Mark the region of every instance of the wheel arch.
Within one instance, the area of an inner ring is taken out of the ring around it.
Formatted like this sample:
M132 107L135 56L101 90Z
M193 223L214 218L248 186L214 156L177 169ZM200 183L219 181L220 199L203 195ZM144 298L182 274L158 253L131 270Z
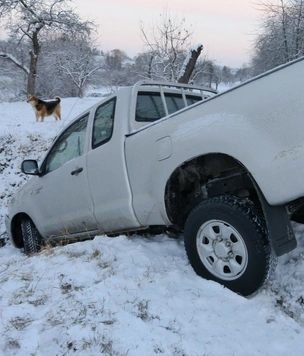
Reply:
M235 158L225 154L219 153L210 153L208 154L196 157L182 164L173 171L166 184L165 193L165 204L167 214L170 220L174 225L183 226L186 218L192 208L200 202L214 196L229 194L244 198L249 196L254 202L259 202L259 200L256 188L256 184L247 169Z
M219 153L210 153L208 154L196 157L182 164L173 171L166 184L165 193L165 203L167 215L170 221L181 229L183 229L186 219L192 209L201 202L210 198L221 195L233 195L240 198L247 198L255 205L258 210L260 215L264 218L267 226L268 235L272 243L275 253L279 256L291 251L298 245L290 222L290 218L285 205L274 206L270 206L258 185L246 167L235 158L225 154Z
M19 248L23 248L24 247L24 243L22 234L21 225L22 220L33 220L25 213L18 213L12 218L11 227L11 231L12 241L15 247Z

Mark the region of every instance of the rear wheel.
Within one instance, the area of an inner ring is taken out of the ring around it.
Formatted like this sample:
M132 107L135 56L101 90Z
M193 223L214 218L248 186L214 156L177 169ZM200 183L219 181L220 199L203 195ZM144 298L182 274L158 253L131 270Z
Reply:
M38 231L33 222L29 219L23 219L21 223L21 228L24 246L24 252L29 255L29 254L38 253L41 247L41 237Z
M201 203L192 210L187 219L184 232L185 246L189 261L196 273L204 278L216 281L230 289L245 296L254 293L266 280L275 265L276 256L274 254L266 233L264 221L256 212L253 205L248 201L232 196L221 196L211 198Z

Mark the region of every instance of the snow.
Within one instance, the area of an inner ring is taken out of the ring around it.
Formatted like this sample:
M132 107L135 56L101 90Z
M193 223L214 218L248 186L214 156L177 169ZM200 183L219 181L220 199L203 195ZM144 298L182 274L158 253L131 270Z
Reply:
M8 243L0 249L0 355L39 355L106 355L147 356L159 354L182 356L241 356L245 355L256 356L304 355L304 297L303 284L304 226L293 223L299 247L290 253L279 258L277 269L269 282L253 296L244 298L214 282L205 280L196 275L187 261L182 237L174 238L164 235L141 237L137 235L131 237L123 235L116 237L96 236L93 240L55 247L48 246L39 254L29 257ZM82 99L62 98L62 122L56 122L53 117L47 117L44 123L36 123L31 106L25 102L0 103L0 234L5 237L4 216L7 204L12 194L29 178L20 173L20 162L26 158L42 158L58 131L77 115L101 99L96 97L87 97Z

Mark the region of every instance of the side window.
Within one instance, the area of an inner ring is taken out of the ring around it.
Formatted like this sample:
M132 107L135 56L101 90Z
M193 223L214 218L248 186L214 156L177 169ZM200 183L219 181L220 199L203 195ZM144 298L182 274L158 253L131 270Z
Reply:
M165 96L168 113L171 114L185 107L185 104L182 95L176 94L170 94L166 93Z
M141 122L152 122L157 120L165 116L165 109L164 109L161 97L159 93L139 92L138 94L136 106L136 121Z
M113 131L115 111L116 97L110 101L99 106L96 111L93 124L93 128L92 147L93 149L109 141L112 135Z
M81 156L84 152L84 148L86 133L87 126L89 114L86 115L73 124L65 131L61 135L57 140L48 155L44 163L45 167L45 173L50 172L60 167L69 161L77 157Z
M197 96L186 95L187 103L187 105L191 105L200 101L203 100L201 97Z

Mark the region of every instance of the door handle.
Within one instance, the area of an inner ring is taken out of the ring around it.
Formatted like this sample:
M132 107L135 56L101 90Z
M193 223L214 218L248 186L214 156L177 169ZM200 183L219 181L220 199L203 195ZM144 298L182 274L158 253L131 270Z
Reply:
M72 175L77 175L81 172L83 171L83 167L79 167L81 168L78 168L72 171L71 174Z

